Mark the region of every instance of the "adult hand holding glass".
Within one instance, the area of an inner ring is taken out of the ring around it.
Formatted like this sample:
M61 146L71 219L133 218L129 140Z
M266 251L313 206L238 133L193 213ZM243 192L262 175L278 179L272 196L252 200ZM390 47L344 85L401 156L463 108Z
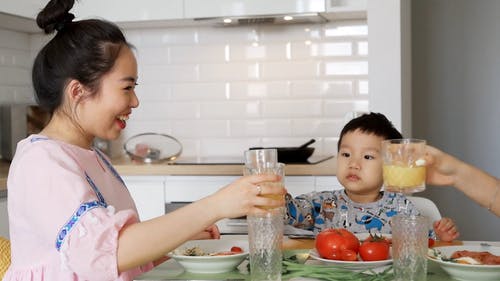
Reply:
M499 198L500 180L497 178L474 166L464 162L434 147L427 145L425 157L427 169L426 182L431 185L448 186L453 186L462 192L477 203L486 208L498 216L500 216L500 202Z
M264 213L265 210L257 206L284 207L284 196L287 190L279 183L283 180L280 176L272 174L245 175L234 182L222 188L215 193L209 196L215 198L217 203L214 205L221 217L237 217L246 215L250 213ZM263 183L277 183L272 186Z

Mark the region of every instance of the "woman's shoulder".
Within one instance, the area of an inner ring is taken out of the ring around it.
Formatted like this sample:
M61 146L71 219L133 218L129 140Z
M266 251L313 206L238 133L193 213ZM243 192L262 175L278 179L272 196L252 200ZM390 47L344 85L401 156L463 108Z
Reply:
M62 149L58 143L52 140L47 137L40 135L31 135L26 138L22 140L18 143L14 157L13 162L17 160L30 161L34 158L38 160L43 160L57 156L61 155Z
M44 167L45 172L50 172L49 168L53 166L63 166L69 168L73 167L77 168L77 164L74 156L72 156L68 150L58 142L41 135L30 135L30 136L22 140L18 143L15 155L10 166L11 170L21 169L25 171L29 169L34 169Z

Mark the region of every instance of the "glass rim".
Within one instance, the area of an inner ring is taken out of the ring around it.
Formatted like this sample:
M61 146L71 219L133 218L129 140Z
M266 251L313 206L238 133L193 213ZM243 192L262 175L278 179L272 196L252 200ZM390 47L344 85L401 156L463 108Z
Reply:
M401 144L418 143L422 143L426 144L426 140L422 139L412 138L402 138L398 139L387 139L382 141L382 143L395 144Z
M399 220L410 220L414 221L421 220L429 220L429 217L425 215L421 214L410 214L398 213L392 218Z
M286 166L285 163L279 162L271 163L273 162L268 162L266 163L271 165L264 167L253 167L245 164L244 167L250 169L258 169L275 168L284 168Z

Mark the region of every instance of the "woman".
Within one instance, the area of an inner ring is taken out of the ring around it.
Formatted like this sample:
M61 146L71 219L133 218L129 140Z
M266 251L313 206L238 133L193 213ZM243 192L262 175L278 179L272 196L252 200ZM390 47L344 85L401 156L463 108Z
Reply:
M75 0L51 0L37 17L37 24L48 34L56 32L55 36L44 46L35 59L32 76L37 102L51 114L50 122L42 131L19 142L8 176L8 205L12 258L12 263L3 280L129 280L165 260L165 254L191 238L217 238L221 235L213 224L222 218L243 216L250 212L265 212L256 206L282 206L284 201L262 197L261 194L286 194L284 189L271 189L258 185L265 181L278 181L279 177L271 175L259 175L243 177L209 196L166 215L139 223L135 206L126 187L106 156L91 146L95 137L112 140L117 138L125 127L132 110L140 104L134 90L138 79L136 59L131 47L117 26L102 20L73 21L74 17L70 12Z

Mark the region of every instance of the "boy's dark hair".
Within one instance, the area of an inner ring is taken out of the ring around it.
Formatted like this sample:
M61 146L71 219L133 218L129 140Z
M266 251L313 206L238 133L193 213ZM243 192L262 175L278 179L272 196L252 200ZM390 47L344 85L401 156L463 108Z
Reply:
M345 133L352 132L359 130L364 133L373 134L381 137L384 139L398 139L403 138L402 134L396 129L392 123L383 114L371 112L372 113L366 113L360 116L349 121L344 127L341 132L340 137L338 143L338 151Z

